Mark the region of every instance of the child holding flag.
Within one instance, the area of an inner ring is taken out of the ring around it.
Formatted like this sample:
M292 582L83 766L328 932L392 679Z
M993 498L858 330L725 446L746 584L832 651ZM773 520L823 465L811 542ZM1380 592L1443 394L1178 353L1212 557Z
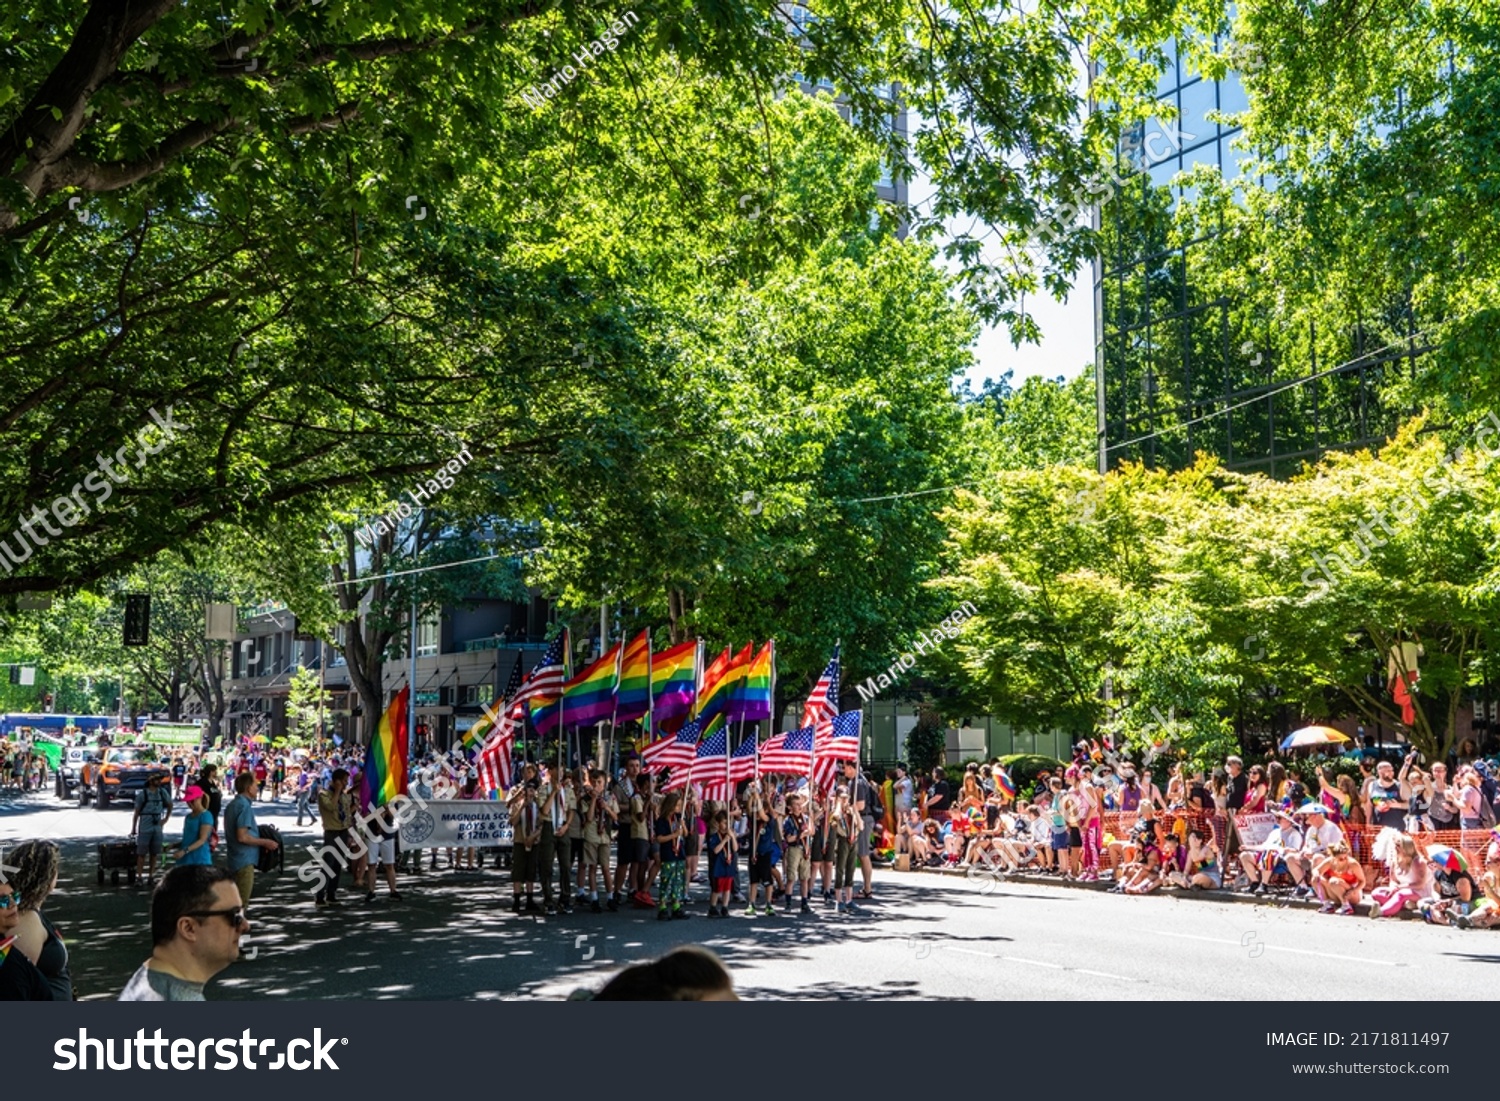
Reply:
M685 919L691 916L684 911L686 841L688 825L683 814L679 813L680 797L676 792L665 795L661 804L660 815L655 821L654 836L660 850L660 897L657 920Z
M737 879L736 841L730 826L728 810L720 809L713 814L712 830L708 836L707 843L710 865L709 872L711 889L708 916L724 918L730 917L728 907Z

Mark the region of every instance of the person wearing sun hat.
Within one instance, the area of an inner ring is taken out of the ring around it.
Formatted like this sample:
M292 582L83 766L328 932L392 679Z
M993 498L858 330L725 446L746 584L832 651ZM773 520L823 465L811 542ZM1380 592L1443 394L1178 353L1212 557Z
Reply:
M1328 858L1333 846L1345 841L1342 830L1328 820L1326 807L1317 802L1305 802L1292 813L1302 823L1303 841L1297 852L1287 854L1285 860L1296 886L1294 893L1297 898L1308 898L1313 892L1312 886L1322 865Z
M184 821L182 842L174 851L177 865L202 866L212 864L211 838L213 829L213 817L207 808L208 795L200 785L192 784L183 791L183 799L189 808Z

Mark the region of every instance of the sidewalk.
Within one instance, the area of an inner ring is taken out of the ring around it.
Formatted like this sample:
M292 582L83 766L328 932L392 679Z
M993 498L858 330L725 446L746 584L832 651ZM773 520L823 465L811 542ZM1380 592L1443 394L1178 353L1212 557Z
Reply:
M1252 895L1247 892L1171 888L1157 890L1152 894L1178 898L1194 898L1244 904L1302 908L1316 913L1321 905L1317 898L1299 899L1288 893L1278 893L1270 895ZM994 876L996 883L1016 883L1108 892L1114 880L1106 878L1090 882L1067 879L1062 877L1037 874L1016 873ZM944 867L940 868L917 868L906 874L931 874L969 878L969 868ZM1378 920L1422 920L1416 911L1404 909L1395 917ZM876 864L884 870L894 872L894 868L888 864ZM1363 901L1357 916L1367 917ZM975 878L984 871L981 867Z

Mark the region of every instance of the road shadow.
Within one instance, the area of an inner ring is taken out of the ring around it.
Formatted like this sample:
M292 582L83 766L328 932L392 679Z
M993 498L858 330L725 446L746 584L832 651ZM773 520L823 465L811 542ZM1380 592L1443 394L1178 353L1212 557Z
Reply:
M860 903L865 914L838 918L819 899L812 902L815 914L720 918L706 919L703 887L695 888L690 920L660 922L653 911L624 908L618 913L537 916L512 914L510 872L489 868L474 872L443 869L399 876L402 901L388 899L383 883L375 901L366 905L344 876L340 907L315 908L312 883L297 876L311 861L302 843L289 844L284 871L258 875L246 947L256 958L232 965L209 984L210 1000L397 999L452 1000L525 997L544 988L556 997L560 984L596 988L609 974L685 943L703 944L719 954L731 969L778 961L809 962L836 945L884 942L1001 944L1009 937L944 938L945 916L930 905L993 907L1009 895L1003 888L988 897L960 890L929 891L920 880L877 879L875 899ZM149 952L149 884L98 885L95 841L65 838L59 884L45 911L65 936L79 1000L113 1000ZM876 975L853 987L750 991L750 996L827 1000L920 996L915 983ZM273 820L293 812L291 805L261 805L260 818ZM129 827L128 810L121 808L122 832ZM168 845L177 841L168 825Z

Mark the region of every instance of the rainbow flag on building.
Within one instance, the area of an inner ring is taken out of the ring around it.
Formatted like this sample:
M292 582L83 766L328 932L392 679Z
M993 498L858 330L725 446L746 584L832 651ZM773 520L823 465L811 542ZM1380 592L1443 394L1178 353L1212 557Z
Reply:
M564 726L587 725L612 719L615 711L615 694L619 679L623 644L618 643L564 684L563 696Z
M651 677L652 715L659 720L690 714L696 696L699 643L695 640L689 640L651 656Z
M758 721L771 718L774 684L774 641L768 641L745 667L744 674L732 690L732 697L724 713L729 721Z
M640 718L652 711L652 657L649 631L643 631L624 646L620 664L618 686L615 697L614 720L618 723Z
M408 710L411 685L407 685L394 695L368 748L361 780L361 810L384 805L408 791Z

